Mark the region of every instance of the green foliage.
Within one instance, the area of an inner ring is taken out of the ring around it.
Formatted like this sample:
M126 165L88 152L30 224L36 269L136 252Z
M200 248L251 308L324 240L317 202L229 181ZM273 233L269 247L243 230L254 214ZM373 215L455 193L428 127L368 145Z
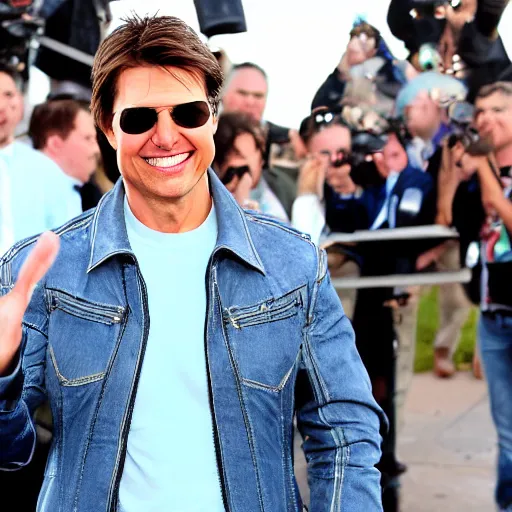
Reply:
M438 287L432 287L421 297L418 315L417 338L415 364L415 372L423 372L432 370L433 366L433 345L437 331L439 322L438 307ZM463 328L460 343L453 359L459 368L466 368L471 364L475 348L476 334L476 327L478 315L478 308L473 308Z

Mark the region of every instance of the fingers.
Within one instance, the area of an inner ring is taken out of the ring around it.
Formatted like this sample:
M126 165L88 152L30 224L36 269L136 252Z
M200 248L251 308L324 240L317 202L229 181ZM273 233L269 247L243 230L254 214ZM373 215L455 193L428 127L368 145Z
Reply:
M45 232L39 238L35 246L26 259L20 271L18 279L12 291L26 297L28 303L33 290L37 283L46 273L50 268L54 261L58 253L60 243L58 236L51 232Z

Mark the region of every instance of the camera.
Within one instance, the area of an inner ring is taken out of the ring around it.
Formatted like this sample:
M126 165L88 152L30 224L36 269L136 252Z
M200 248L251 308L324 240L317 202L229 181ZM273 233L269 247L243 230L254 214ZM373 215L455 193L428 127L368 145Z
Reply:
M437 17L437 13L436 11L438 7L449 6L456 10L462 5L462 0L410 0L413 7L411 14L414 18Z
M29 68L31 63L32 43L35 37L44 33L44 21L36 17L28 17L25 15L30 14L33 4L33 0L0 0L0 63L20 75L24 83L24 88L28 81L29 75Z
M453 148L458 142L462 143L466 153L473 156L483 156L489 154L492 150L492 146L484 139L482 139L477 131L472 125L474 114L474 107L469 102L457 101L448 106L448 116L454 131L448 139L448 147Z
M372 158L374 154L382 152L387 143L390 134L395 134L402 145L405 147L410 136L404 124L401 120L392 118L380 118L379 123L377 123L370 128L365 130L360 129L351 131L352 138L351 153L342 159L340 165L347 163L351 165L351 177L355 184L364 188L382 184L383 179L379 173Z

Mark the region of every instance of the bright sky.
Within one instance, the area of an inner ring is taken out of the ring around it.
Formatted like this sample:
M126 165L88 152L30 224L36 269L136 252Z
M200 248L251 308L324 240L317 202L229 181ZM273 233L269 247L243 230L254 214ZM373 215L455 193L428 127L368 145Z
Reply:
M247 33L215 36L210 44L223 48L233 63L252 61L263 67L269 76L269 95L265 117L273 122L297 128L301 120L309 113L310 103L317 89L339 61L348 40L348 34L356 15L364 15L368 21L379 29L397 58L404 58L406 54L403 44L391 35L387 26L386 17L389 2L385 0L315 0L311 1L285 0L242 0L248 29ZM120 0L111 3L115 19L114 26L120 23L119 18L134 11L140 14L165 14L178 16L199 32L199 27L193 0ZM512 9L508 8L502 20L500 32L510 55L512 53L512 31L504 29L512 27Z

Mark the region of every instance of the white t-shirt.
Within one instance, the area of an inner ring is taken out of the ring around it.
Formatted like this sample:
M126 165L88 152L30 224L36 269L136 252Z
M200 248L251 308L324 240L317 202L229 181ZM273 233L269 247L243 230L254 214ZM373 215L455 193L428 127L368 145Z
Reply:
M140 377L128 439L126 459L120 487L120 511L125 512L224 512L213 438L212 420L209 403L205 353L206 283L207 264L215 246L217 235L217 219L213 208L204 223L196 229L185 233L171 234L154 231L144 225L133 215L125 198L125 219L129 241L137 259L147 288L150 320L150 330Z

